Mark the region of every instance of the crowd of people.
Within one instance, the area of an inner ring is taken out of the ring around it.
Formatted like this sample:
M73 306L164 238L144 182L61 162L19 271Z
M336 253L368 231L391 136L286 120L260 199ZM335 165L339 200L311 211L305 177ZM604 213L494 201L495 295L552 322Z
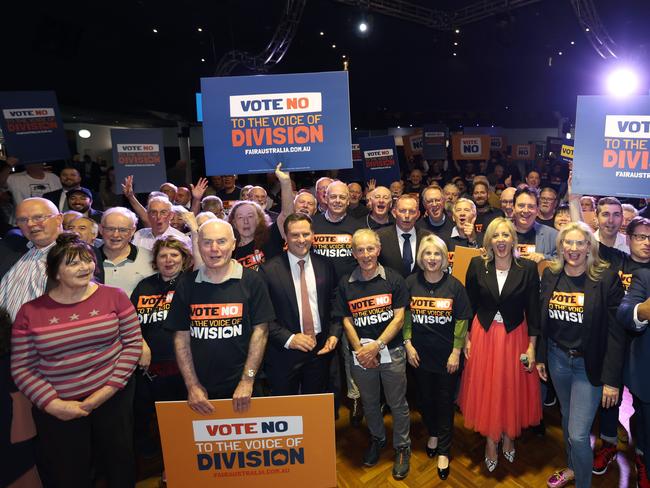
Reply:
M429 436L424 449L443 481L449 476L456 404L466 425L486 438L484 468L493 473L501 459L516 463L516 440L527 427L544 434L544 406L559 401L568 465L549 476L548 487L559 488L573 481L579 488L591 486L592 473L603 474L616 455L618 412L624 385L633 394L636 419L634 430L638 487L650 487L645 454L650 437L650 385L645 377L650 355L650 336L644 335L650 316L650 203L573 194L569 170L564 163L539 161L524 175L514 162L495 160L478 162L419 161L407 170L404 179L383 187L374 181L344 181L334 172L322 175L288 174L279 166L263 185L237 186L237 176L212 176L184 186L168 182L143 197L133 192L139 183L131 177L120 183L123 195L104 197L83 184L83 167L69 165L57 176L33 164L23 173L12 173L16 159L0 170L0 184L5 183L14 204L0 248L0 305L3 314L0 358L2 366L2 458L15 460L0 476L7 485L19 479L34 486L89 487L101 477L112 487L135 486L135 457L156 451L154 401L183 400L200 415L213 413L212 399L231 399L234 411L247 411L253 396L334 392L336 417L342 403L349 408L351 425L359 426L365 417L370 439L360 464L375 466L387 441L383 413L392 413L393 478L403 480L410 470L412 411L419 411ZM477 249L465 273L452 273L457 247ZM600 440L594 453L588 438L596 415L600 417ZM407 382L414 381L416 396L407 396Z

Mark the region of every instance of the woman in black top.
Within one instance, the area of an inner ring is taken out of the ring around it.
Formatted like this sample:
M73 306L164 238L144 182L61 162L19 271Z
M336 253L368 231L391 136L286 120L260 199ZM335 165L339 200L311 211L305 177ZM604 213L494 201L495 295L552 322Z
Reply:
M472 258L466 277L466 288L475 315L466 344L467 363L463 374L458 403L463 413L466 426L473 428L486 437L485 463L489 472L496 468L498 459L497 444L503 438L503 455L509 462L513 462L515 456L514 439L519 436L523 428L538 424L541 418L541 404L539 378L531 373L535 359L535 346L539 328L539 277L536 264L531 260L517 258L517 234L511 221L499 216L489 224L484 239L485 256Z
M235 234L237 246L232 256L244 267L257 271L263 263L282 251L282 247L270 239L269 228L271 224L270 219L256 202L248 201L239 201L233 205L228 217L228 221L233 227Z
M541 379L547 379L546 363L561 406L563 428L567 453L568 467L553 474L548 481L548 487L558 488L575 479L576 488L586 488L591 486L593 455L590 445L590 429L599 405L609 409L618 402L625 347L625 333L616 320L616 310L624 294L619 277L599 255L599 245L589 227L581 221L565 226L557 237L558 256L544 272L542 279L541 341L538 350L538 369Z
M176 286L178 276L184 271L192 268L192 255L186 245L174 237L169 236L154 242L152 264L157 273L140 281L131 295L131 300L137 311L143 337L143 351L139 363L142 373L136 375L135 424L136 442L141 453L157 449L148 435L153 414L155 401L164 401L183 400L186 396L185 386L176 362L173 341L173 332L164 327Z
M453 429L454 399L459 377L460 354L464 344L469 320L472 316L472 310L464 287L456 278L446 273L448 252L444 240L434 235L428 235L421 240L416 259L421 271L408 277L406 281L410 294L410 306L403 330L403 336L409 364L414 367L423 418L429 434L426 450L428 457L438 456L438 474L441 479L447 479L449 472L449 455Z

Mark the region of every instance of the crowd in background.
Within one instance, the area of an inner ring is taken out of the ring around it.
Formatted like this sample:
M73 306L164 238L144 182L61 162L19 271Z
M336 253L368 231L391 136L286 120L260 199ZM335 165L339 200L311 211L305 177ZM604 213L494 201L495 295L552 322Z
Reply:
M184 161L171 168L169 181L147 194L136 193L141 182L130 177L115 183L113 170L84 156L54 171L37 163L18 171L20 161L9 157L0 168L2 239L0 243L0 301L3 323L0 345L3 384L1 453L17 461L0 475L7 484L20 479L35 486L89 486L102 477L113 487L135 485L135 458L157 452L153 402L184 399L199 414L213 412L209 399L232 398L234 410L246 411L253 396L334 392L336 417L342 404L348 407L350 424L360 426L363 418L371 435L361 463L374 467L387 440L383 416L388 409L393 417L394 479L404 479L410 470L410 411L419 411L429 434L424 449L444 481L449 475L455 408L458 404L466 425L485 437L485 469L495 471L500 457L515 463L515 440L527 427L544 436L544 409L560 402L568 466L550 475L548 486L558 488L574 480L577 487L590 487L592 473L603 474L616 455L618 416L624 385L632 392L637 420L634 434L638 486L649 487L644 446L650 436L650 386L644 376L650 351L644 332L648 322L650 267L650 201L572 194L569 165L546 158L527 165L495 156L488 161L407 161L398 180L383 185L338 172L289 174L280 167L263 177L213 176L187 181ZM454 258L461 247L477 250L463 276L452 276ZM598 415L600 440L594 453L588 436ZM407 382L414 382L416 395L407 399Z

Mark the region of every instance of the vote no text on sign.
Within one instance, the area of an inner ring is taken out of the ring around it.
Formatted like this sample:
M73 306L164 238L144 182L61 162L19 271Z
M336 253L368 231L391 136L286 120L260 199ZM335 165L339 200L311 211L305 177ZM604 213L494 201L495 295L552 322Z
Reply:
M348 80L347 71L300 74L202 78L201 83L205 160L207 175L239 174L272 172L279 161L283 163L283 168L292 171L352 168Z
M253 398L250 409L243 413L234 413L231 400L211 400L215 410L213 414L201 415L190 409L186 402L156 402L156 408L161 437L168 486L172 488L189 486L196 488L220 486L241 488L305 486L320 488L336 486L336 464L333 399L332 394Z
M134 192L140 193L158 190L166 180L166 173L164 151L163 133L162 129L111 129L111 138L113 149L113 166L115 170L115 192L121 195L122 191L120 183L127 176L133 175L134 179Z
M579 96L577 105L576 128L573 156L573 191L580 194L609 195L647 198L650 194L650 96L640 96L625 98L619 98L604 96Z
M468 135L454 134L452 137L452 155L454 160L487 160L490 156L491 136L487 135Z
M64 128L55 93L51 91L21 91L19 92L0 92L0 125L7 149L8 155L19 158L22 163L31 163L52 161L60 159L68 159L70 155Z

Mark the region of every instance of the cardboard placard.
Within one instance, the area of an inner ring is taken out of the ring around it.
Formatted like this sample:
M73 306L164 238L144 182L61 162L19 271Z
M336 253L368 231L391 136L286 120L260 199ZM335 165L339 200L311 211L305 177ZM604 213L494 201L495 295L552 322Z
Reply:
M241 414L233 411L232 400L212 400L215 412L209 415L202 415L192 411L186 402L156 402L156 408L162 444L168 488L192 487L283 488L291 486L308 486L312 488L336 487L336 464L334 406L332 394L308 395L252 398L250 410Z
M460 246L456 246L454 251L453 260L452 276L456 277L464 286L465 284L466 275L471 259L482 254L481 250L476 248L471 248Z
M578 96L577 107L572 187L575 194L622 196L646 198L650 193L650 96L635 96L624 98L619 98L608 96Z
M243 174L272 172L279 161L283 163L283 168L290 171L299 171L352 168L350 117L347 71L336 72L201 78L201 90L206 173L210 175Z
M452 137L452 155L454 160L486 160L490 158L491 136L487 135L466 135L454 134Z

